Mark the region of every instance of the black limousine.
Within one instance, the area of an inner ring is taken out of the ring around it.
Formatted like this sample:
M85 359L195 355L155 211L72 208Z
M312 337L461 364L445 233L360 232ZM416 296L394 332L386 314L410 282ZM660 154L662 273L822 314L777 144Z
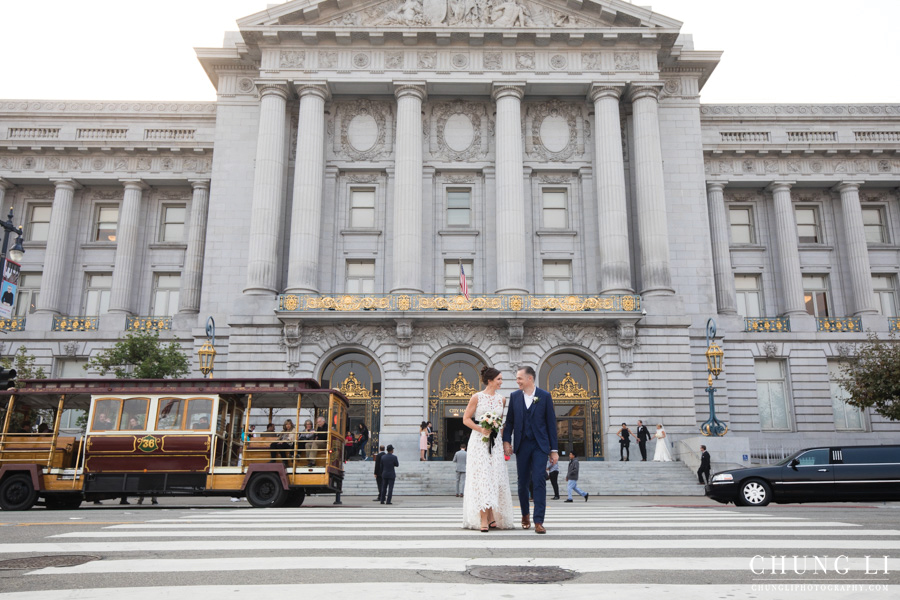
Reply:
M764 506L771 503L835 502L900 500L900 446L845 446L804 449L773 465L738 469L716 472L705 488L707 496L719 502L747 506Z

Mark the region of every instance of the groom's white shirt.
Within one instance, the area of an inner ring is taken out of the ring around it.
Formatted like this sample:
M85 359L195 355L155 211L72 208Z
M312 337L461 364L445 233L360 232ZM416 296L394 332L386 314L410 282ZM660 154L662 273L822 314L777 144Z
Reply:
M525 403L526 409L530 409L534 399L537 387L535 387L530 395L523 390L524 399Z

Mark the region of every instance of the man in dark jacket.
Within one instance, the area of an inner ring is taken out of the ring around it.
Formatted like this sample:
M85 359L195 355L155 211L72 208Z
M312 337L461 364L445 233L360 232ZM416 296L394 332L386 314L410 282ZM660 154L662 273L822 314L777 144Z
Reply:
M643 424L641 420L638 420L638 425L636 433L638 441L639 448L642 458L641 460L645 462L647 459L647 452L646 445L651 437L650 433L647 427Z
M381 462L382 458L385 454L385 449L384 445L379 446L379 451L375 458L375 462L374 473L378 490L378 496L372 501L379 501L381 498L381 492L383 484L382 471L382 464Z
M704 485L709 482L711 465L710 460L710 456L705 445L700 445L701 453L701 463L697 473L698 475L699 484ZM704 479L704 474L705 476L705 482Z
M577 457L574 451L570 451L569 455L570 457L566 479L567 483L568 499L564 502L573 502L572 494L573 490L583 497L587 502L589 494L578 488L577 483L579 476L579 465Z
M387 453L381 459L383 484L380 493L380 500L382 504L392 504L392 496L396 475L395 469L399 466L399 462L397 458L393 453L394 449L393 445L387 445Z

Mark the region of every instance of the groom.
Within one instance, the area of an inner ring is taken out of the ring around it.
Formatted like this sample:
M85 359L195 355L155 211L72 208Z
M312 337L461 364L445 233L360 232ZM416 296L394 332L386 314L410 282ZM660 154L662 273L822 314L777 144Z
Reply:
M522 512L522 529L529 529L531 525L529 514L529 483L533 484L535 532L539 534L546 534L543 524L546 506L546 473L548 455L551 465L558 462L556 418L551 396L547 391L535 387L535 371L530 367L524 367L517 371L516 380L519 389L511 394L508 413L503 429L504 454L508 457L515 451L518 477L518 494ZM514 434L515 448L510 442Z

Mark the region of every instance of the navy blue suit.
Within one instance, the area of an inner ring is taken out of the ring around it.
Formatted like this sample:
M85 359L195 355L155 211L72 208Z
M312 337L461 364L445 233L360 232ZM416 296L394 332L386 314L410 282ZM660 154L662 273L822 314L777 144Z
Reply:
M543 524L546 507L546 465L550 452L558 450L556 417L551 395L546 391L536 387L534 399L530 409L526 408L523 390L517 390L510 395L509 408L503 431L503 442L513 442L513 450L516 455L518 482L518 495L523 516L527 516L529 511L529 483L533 483L534 512L533 521L537 524Z
M381 475L382 479L382 485L380 491L380 501L390 503L392 498L392 494L396 476L395 468L400 466L398 459L393 453L386 453L381 460L382 471Z

